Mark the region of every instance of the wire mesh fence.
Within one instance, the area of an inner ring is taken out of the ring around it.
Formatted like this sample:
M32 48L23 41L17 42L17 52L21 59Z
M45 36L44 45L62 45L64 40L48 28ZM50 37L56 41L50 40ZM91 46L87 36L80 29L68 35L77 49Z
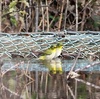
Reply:
M42 32L26 33L14 34L16 33L10 34L4 33L0 33L0 56L6 55L11 58L12 56L12 54L21 55L24 57L26 57L31 54L34 56L36 56L34 52L37 52L42 51L48 48L53 44L54 44L58 42L62 42L63 44L63 52L71 54L77 53L77 52L81 47L81 55L82 57L86 56L90 53L99 53L100 51L100 32L86 31L79 32L71 31L65 31L63 32Z

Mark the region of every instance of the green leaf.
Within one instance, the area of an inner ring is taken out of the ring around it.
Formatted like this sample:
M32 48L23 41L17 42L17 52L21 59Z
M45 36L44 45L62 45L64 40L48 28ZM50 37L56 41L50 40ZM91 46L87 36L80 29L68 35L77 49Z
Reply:
M48 17L51 19L55 18L51 15Z
M10 12L12 12L16 10L14 8L10 8L9 11Z
M50 15L49 18L53 20L53 18L55 23L56 22L59 20L59 17L55 17L55 19L54 16Z
M15 17L13 15L12 17L11 15L10 20L12 24L12 25L17 26L17 21Z
M34 93L33 93L31 97L31 99L36 99L36 95L38 94Z
M14 8L16 6L17 2L17 0L15 0L11 2L9 6L9 8Z

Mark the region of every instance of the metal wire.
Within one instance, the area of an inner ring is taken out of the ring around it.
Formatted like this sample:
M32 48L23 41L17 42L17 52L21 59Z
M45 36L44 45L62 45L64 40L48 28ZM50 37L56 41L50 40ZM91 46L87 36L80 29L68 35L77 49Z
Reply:
M62 42L64 46L63 50L64 52L72 54L77 52L77 51L80 47L83 54L81 55L85 56L89 53L96 53L100 52L100 32L90 31L82 31L78 32L72 31L66 31L62 32L48 32L50 33L42 32L26 33L14 34L0 33L0 56L6 55L11 58L12 56L12 54L22 55L24 57L30 55L28 54L33 54L35 57L35 54L31 52L37 52L42 51L46 49L51 46L51 45L56 43L58 42Z

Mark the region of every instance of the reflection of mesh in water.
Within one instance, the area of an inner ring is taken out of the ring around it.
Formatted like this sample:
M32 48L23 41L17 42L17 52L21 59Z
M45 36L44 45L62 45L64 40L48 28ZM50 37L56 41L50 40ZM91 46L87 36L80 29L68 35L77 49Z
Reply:
M16 59L18 58L14 59L12 59L10 60L4 61L4 63L1 69L2 70L6 70L10 68L12 68L14 71L14 68L19 68L23 70L27 70L26 69L29 71L49 71L52 67L54 64L51 64L50 66L50 62L48 67L48 65L41 62L42 61L37 60L34 58L30 60L31 59L25 59L25 60L22 58L18 59L20 58ZM83 59L78 59L76 65L75 64L75 69L74 70L82 69L83 68L87 66L89 67L85 69L82 71L100 71L100 65L99 67L100 62L99 61L92 63L87 60ZM59 66L55 69L61 70L58 72L65 71L70 71L71 68L74 62L74 60L62 60L61 58L61 63L56 65ZM18 64L18 66L15 65Z

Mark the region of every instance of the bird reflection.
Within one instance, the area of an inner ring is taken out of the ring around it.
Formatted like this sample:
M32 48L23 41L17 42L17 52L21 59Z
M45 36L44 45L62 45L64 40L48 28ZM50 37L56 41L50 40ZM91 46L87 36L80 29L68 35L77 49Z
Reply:
M57 73L62 74L63 70L62 69L62 63L60 58L56 58L56 59L46 61L42 61L42 62L49 70L52 74L56 74Z

